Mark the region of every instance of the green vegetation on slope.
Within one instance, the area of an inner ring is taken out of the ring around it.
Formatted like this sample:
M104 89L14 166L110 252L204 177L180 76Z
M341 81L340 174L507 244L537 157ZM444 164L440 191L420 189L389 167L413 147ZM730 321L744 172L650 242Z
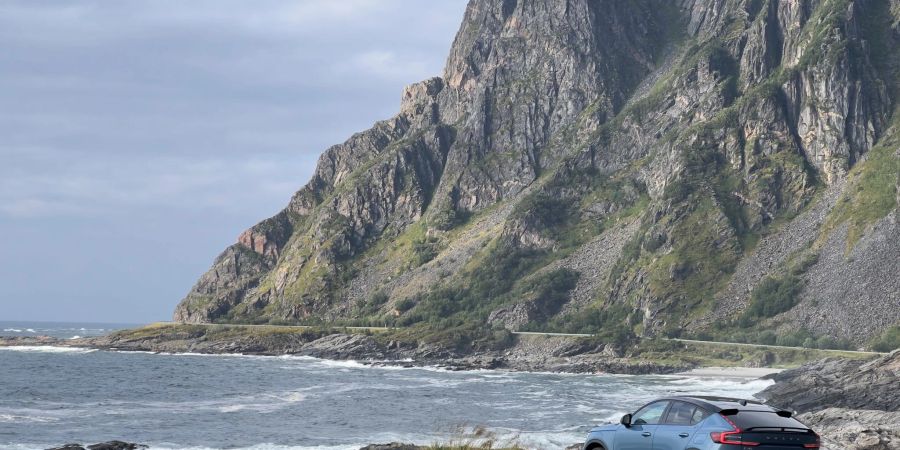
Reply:
M871 347L874 351L885 352L890 352L897 349L900 349L900 326L894 326L889 328L881 335L874 339L871 343Z
M897 188L900 175L900 156L897 152L900 147L900 137L896 132L883 140L869 152L866 160L856 165L849 174L848 186L843 196L830 214L822 230L823 240L839 226L846 223L848 227L847 245L849 250L856 244L867 228L897 208ZM900 115L896 114L894 130L900 121Z

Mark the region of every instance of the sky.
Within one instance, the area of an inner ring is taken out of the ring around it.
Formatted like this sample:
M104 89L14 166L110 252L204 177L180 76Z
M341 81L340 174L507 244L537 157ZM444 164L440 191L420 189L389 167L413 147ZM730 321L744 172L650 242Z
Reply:
M323 149L396 114L403 86L440 74L465 8L466 0L138 0L2 0L0 8L0 321L74 321L136 323L169 320L176 304L224 248L233 243L240 232L283 208L292 194L307 182Z

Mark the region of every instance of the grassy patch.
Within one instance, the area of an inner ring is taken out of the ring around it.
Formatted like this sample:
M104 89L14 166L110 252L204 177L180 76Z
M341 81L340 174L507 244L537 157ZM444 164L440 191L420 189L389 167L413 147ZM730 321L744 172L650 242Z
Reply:
M850 171L848 183L843 195L829 215L822 229L821 239L825 239L840 225L846 223L848 227L847 247L848 251L856 244L869 226L881 219L897 207L897 185L900 172L900 158L895 153L900 140L895 133L869 152L868 159L857 165Z

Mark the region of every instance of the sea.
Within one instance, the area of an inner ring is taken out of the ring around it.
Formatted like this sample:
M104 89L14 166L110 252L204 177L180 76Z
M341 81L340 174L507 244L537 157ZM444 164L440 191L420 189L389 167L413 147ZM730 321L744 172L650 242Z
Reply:
M331 361L307 357L136 353L36 346L0 348L0 450L44 449L72 442L90 444L116 439L150 445L151 449L192 450L223 449L261 450L356 449L371 443L405 442L422 444L475 442L485 439L537 449L560 449L581 441L592 426L617 421L624 414L657 397L678 394L698 394L748 397L770 385L770 381L676 375L637 376L602 374L585 375L491 371L449 371L436 368L375 367L354 361ZM62 338L98 336L129 325L125 324L0 322L0 336L47 335Z

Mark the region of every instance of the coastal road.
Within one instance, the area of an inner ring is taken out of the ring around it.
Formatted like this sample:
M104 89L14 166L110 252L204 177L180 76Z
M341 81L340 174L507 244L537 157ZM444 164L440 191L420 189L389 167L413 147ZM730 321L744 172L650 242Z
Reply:
M884 355L888 353L866 351L825 349L811 349L803 347L727 342L698 340L675 338L656 338L661 340L702 345L735 346L740 347L785 349L794 350L815 350L825 352L857 354L872 355ZM272 325L262 324L258 325L244 324L189 324L196 325L214 327L220 326L225 327L250 327L269 328L302 329L321 328L316 326L284 325ZM523 332L519 331L510 333L515 335L532 336L573 337L593 337L593 334L567 333L535 332ZM330 327L332 328L359 331L363 331L382 332L398 328L395 327L359 327L347 326L345 327ZM187 323L171 322L157 322L158 324L177 325Z

